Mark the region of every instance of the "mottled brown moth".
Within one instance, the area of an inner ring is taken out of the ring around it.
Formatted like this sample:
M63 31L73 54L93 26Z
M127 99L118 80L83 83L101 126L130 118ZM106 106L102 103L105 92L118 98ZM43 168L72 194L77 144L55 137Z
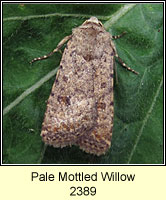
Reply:
M90 19L85 21L82 25L72 30L72 34L64 38L52 52L45 56L33 59L32 62L47 58L57 51L67 42L67 44L62 56L59 69L48 100L43 124L41 134L44 142L55 147L64 147L70 145L78 145L83 150L88 153L94 154L98 156L104 154L109 148L111 144L112 131L113 127L114 106L113 89L114 57L117 57L122 66L136 74L139 74L137 72L130 68L119 58L112 40L121 37L124 33L119 36L111 36L104 28L101 22L95 17L91 17Z

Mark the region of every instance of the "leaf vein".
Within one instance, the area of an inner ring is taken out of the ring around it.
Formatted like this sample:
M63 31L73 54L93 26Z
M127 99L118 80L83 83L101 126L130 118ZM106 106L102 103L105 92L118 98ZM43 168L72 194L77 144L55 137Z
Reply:
M163 76L162 76L159 86L157 89L157 90L151 105L144 119L141 127L137 137L134 145L131 151L127 164L128 164L130 163L135 151L141 137L143 133L144 128L147 122L154 107L158 96L159 96L160 91L163 84Z
M8 113L11 109L21 102L24 98L33 92L38 88L45 82L49 80L49 79L55 75L58 69L57 68L51 71L45 76L29 88L26 90L18 97L6 107L4 108L3 112L3 116Z

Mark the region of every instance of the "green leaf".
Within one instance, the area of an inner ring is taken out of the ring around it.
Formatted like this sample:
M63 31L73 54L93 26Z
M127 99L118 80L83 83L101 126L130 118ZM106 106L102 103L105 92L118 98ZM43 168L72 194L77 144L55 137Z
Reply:
M89 164L94 163L125 164L159 164L163 163L163 5L161 4L98 4L97 5L91 4L86 5L82 4L69 4L65 5L57 4L4 4L3 7L3 109L3 163L15 164L42 163L52 163L56 164L69 163L85 163ZM99 18L112 35L118 35L125 31L128 33L125 36L115 41L118 54L127 65L139 72L138 76L122 68L120 64L116 62L118 79L115 81L114 90L115 113L112 146L110 150L103 156L98 157L82 152L77 146L62 148L45 147L41 139L40 134L43 119L46 106L46 101L50 93L61 58L61 53L57 53L49 59L37 62L32 65L28 64L33 58L47 54L55 48L59 41L71 33L72 29L82 24L82 23L91 16L95 16Z

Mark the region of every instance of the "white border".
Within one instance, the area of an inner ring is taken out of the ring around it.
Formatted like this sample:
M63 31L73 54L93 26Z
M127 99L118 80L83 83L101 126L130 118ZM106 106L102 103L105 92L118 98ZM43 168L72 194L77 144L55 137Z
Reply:
M24 4L35 3L42 3L40 4L49 3L65 3L69 4L84 3L100 4L109 3L113 4L114 3L122 3L120 4L129 3L137 3L135 4L142 3L157 3L155 4L163 3L164 10L163 14L164 12L164 153L164 164L2 164L2 123L2 111L1 114L1 166L164 166L165 164L165 1L131 1L133 2L125 1L96 1L98 2L90 1L79 1L75 2L71 1L40 1L42 2L36 1L22 1L24 2L16 1L1 1L1 59L2 57L2 43L2 27L3 21L2 10L3 4L9 4L7 3L17 4L26 3ZM2 58L1 60L1 112L2 110L2 101L3 103L2 94L2 89L3 91L2 84L2 65L3 67Z

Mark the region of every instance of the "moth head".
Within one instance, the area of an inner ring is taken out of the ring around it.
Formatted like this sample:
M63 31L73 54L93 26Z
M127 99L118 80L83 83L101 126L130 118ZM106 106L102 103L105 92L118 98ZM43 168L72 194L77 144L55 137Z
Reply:
M94 17L92 17L84 22L82 25L87 25L85 24L93 23L99 26L103 27L103 25L97 18L93 16Z

